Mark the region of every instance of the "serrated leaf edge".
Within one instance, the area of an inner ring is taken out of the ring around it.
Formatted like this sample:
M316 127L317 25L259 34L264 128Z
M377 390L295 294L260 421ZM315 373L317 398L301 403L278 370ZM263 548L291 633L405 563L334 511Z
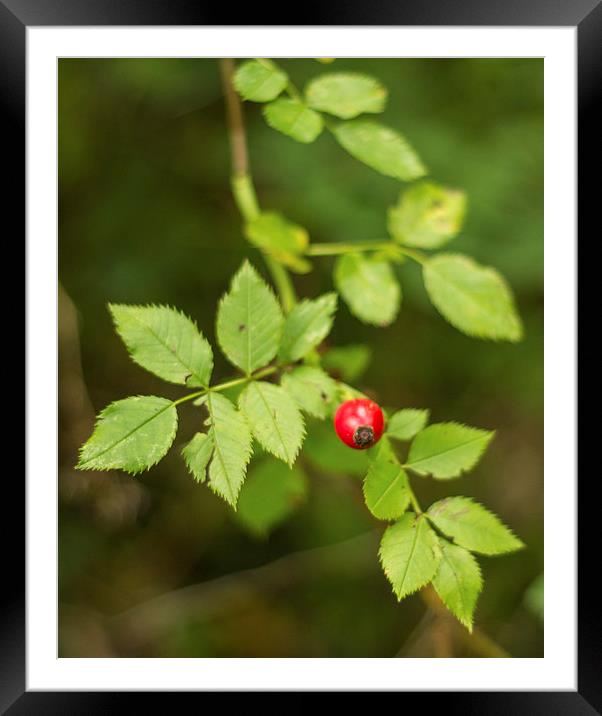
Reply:
M461 547L474 554L478 554L491 557L517 552L525 548L525 544L505 522L495 513L476 500L461 495L451 496L443 498L432 504L424 514L432 525L444 535L450 541L455 545ZM489 553L467 548L463 545L457 542L454 537L448 534L432 520L432 515L430 511L437 505L453 499L461 499L469 502L481 508L485 512L496 519L508 532L516 541L518 544L515 548Z
M154 336L161 345L168 350L189 373L189 377L193 375L199 380L200 387L208 387L210 379L214 366L213 353L211 345L198 326L195 320L182 311L182 310L168 304L124 304L108 303L107 306L109 310L115 330L123 342L130 358L135 364L154 375L158 375L140 363L135 358L130 352L126 342L119 330L116 317L113 311L113 307L132 309L167 309L177 314L191 323L202 340L206 342L210 350L210 360L209 379L206 381L202 381L200 376L193 371L191 367L182 362L182 361L168 345L164 343L156 333L146 324L136 319L142 325ZM156 376L170 383L180 385L188 385L188 377L182 383Z
M443 480L454 479L471 470L477 464L487 448L489 444L495 436L496 430L489 431L481 428L477 428L455 421L446 421L441 423L432 423L416 434L412 439L413 442L424 430L437 426L452 425L468 429L474 431L479 431L485 434L453 447L445 450L429 457L423 458L416 463L407 463L402 466L420 475L432 475L434 479ZM483 447L472 462L461 469L457 474L443 478L436 477L426 470L421 471L414 466L419 463L447 453L481 440L484 441Z
M438 569L440 561L440 553L436 560L435 569L431 575L413 589L400 595L396 590L388 571L384 565L382 551L381 547L379 547L379 560L384 573L392 588L394 594L399 602L406 597L415 593L431 582ZM418 515L414 513L410 513L414 515L414 524L419 520L424 518L424 514ZM418 531L416 528L414 542L412 548L412 554L415 548ZM408 560L408 565L404 578L407 576L407 570L409 567L410 560ZM428 524L428 529L432 531L430 524ZM394 527L394 525L390 525L387 529ZM437 535L433 532L435 539ZM405 512L404 515L409 513L407 512Z
M81 470L98 471L102 472L111 469L118 469L128 474L135 475L141 474L148 471L160 461L170 449L176 436L178 425L178 416L177 409L175 409L175 418L174 427L171 437L170 444L165 453L147 466L139 470L130 470L124 467L114 468L86 467L85 464L99 457L109 451L167 410L168 408L175 407L175 401L171 402L151 417L146 420L136 428L104 450L89 458L83 464L81 461L81 455L86 445L93 437L101 421L104 417L107 410L118 403L130 399L142 399L150 397L159 398L163 396L155 396L135 395L120 399L112 402L103 408L96 417L93 430L89 438L79 449L79 460L74 469Z

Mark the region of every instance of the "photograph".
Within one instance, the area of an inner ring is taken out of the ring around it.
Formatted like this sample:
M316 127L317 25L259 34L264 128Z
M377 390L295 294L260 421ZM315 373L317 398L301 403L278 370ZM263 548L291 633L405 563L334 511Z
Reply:
M87 57L64 54L57 61L58 291L58 659L215 658L544 659L544 57Z

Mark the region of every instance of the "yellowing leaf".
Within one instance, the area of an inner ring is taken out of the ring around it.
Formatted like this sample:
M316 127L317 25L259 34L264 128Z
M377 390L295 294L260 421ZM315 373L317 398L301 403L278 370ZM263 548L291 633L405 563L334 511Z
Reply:
M323 130L323 121L321 115L314 111L298 100L280 98L265 106L263 112L267 122L274 129L302 143L312 143Z
M264 212L245 226L245 235L251 243L272 256L281 263L297 273L304 273L311 270L311 264L300 256L305 250L309 242L309 236L305 229L295 224L276 212Z
M520 318L516 310L511 292L502 276L492 268L481 266L468 257L457 254L438 254L427 261L423 268L425 287L433 304L442 315L455 327L468 335L480 338L498 340L519 341L522 337L523 331Z
M404 181L410 181L418 178L426 174L426 169L416 153L404 137L395 131L378 123L365 120L354 120L339 124L334 130L334 134L338 142L354 157L382 174Z
M389 325L396 318L401 301L401 288L388 262L364 256L360 254L348 254L340 257L335 264L334 275L335 284L352 313L363 322L381 326Z
M339 72L321 75L310 81L305 91L306 99L309 105L315 109L329 113L343 119L351 119L362 113L378 113L383 111L387 97L387 89L375 78L356 73Z
M233 80L235 88L244 99L259 102L267 102L273 100L284 90L288 83L288 76L271 61L267 59L253 59L245 62L237 68Z
M438 248L457 235L461 228L466 209L466 196L464 192L446 188L431 182L421 182L410 187L402 193L398 205L388 210L388 224L389 232L396 241L405 245L428 249Z

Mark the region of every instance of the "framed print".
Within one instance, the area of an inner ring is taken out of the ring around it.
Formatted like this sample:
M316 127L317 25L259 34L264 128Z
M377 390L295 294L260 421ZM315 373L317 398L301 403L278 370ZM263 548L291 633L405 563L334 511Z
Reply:
M63 3L60 8L4 0L0 5L1 98L10 178L4 208L26 235L27 462L25 488L11 481L14 520L10 537L23 534L26 560L8 577L3 623L2 707L9 713L108 713L147 692L250 691L401 691L458 713L600 713L600 619L593 601L595 500L590 481L577 482L577 214L582 231L594 206L592 174L596 155L602 12L596 0L506 7L495 3L428 3L378 10L347 3L284 22L254 17L224 26L221 13L179 3ZM577 128L581 182L577 199Z

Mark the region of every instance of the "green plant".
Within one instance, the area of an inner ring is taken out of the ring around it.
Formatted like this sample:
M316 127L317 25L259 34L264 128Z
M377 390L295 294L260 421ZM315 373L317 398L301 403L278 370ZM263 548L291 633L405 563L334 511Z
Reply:
M382 112L388 92L374 77L332 71L315 77L302 94L276 62L255 58L241 64L235 74L232 60L221 61L228 111L233 163L232 184L234 199L243 217L245 238L262 253L279 298L247 260L236 273L217 310L216 337L220 349L238 373L228 381L212 385L213 349L192 320L171 307L109 305L116 329L135 363L167 381L191 389L176 401L156 396L135 396L111 404L100 413L94 432L81 450L78 468L89 470L121 469L134 475L150 468L167 453L176 436L179 405L191 401L205 412L204 427L183 447L182 456L195 481L207 485L236 510L245 527L262 535L288 515L306 490L305 477L297 462L306 434L306 421L331 418L342 401L367 397L351 385L366 364L366 349L354 346L324 350L323 343L333 324L339 295L359 321L381 326L389 325L398 314L402 295L396 267L410 259L421 266L426 291L439 313L463 333L483 339L519 341L523 331L509 288L498 272L458 253L429 253L444 246L460 232L466 208L466 194L423 179L428 171L410 144L397 131L358 116ZM410 473L448 481L475 467L495 433L450 422L429 424L429 410L406 408L388 414L383 439L360 455L349 450L349 471L364 470L363 491L366 505L375 518L389 523L381 541L380 560L398 600L431 583L447 607L470 630L482 585L480 570L474 554L493 555L518 550L523 544L488 510L466 497L448 497L423 510L412 487ZM311 143L324 131L330 132L343 149L371 168L394 179L411 183L388 213L389 240L348 243L311 244L307 230L277 212L260 210L250 175L241 104L237 92L246 100L263 103L267 124L301 143ZM334 284L338 292L299 301L290 274L312 271L311 259L335 255ZM256 469L245 484L249 462L256 452L265 452ZM335 448L314 446L307 451L329 459Z

